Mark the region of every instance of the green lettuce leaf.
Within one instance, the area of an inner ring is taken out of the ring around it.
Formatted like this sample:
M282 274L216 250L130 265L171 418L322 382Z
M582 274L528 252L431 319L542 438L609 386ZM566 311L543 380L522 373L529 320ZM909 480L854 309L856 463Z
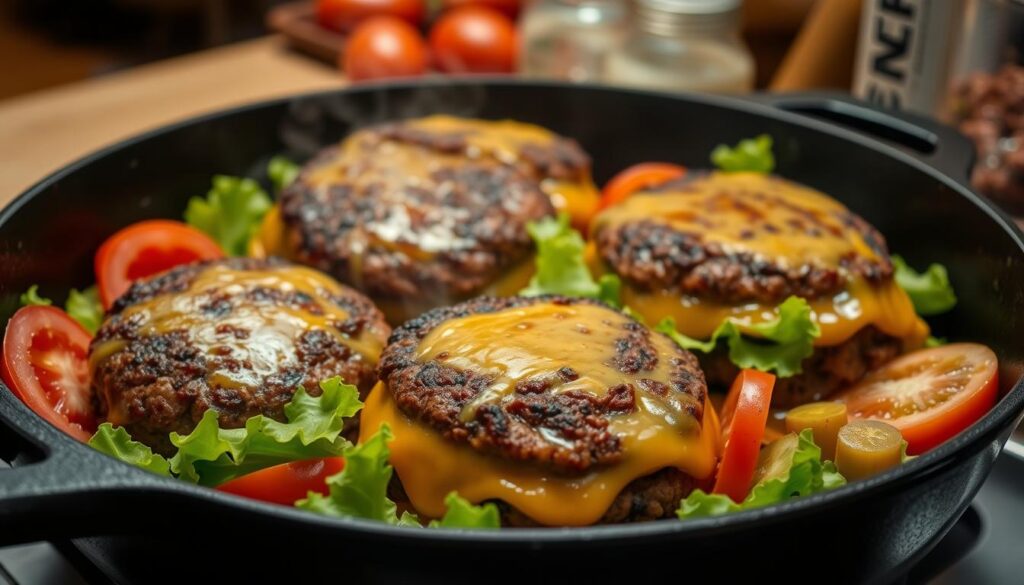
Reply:
M97 286L93 285L81 291L72 288L65 304L65 311L91 334L95 334L102 323L105 313L99 298Z
M301 170L300 166L284 156L275 156L268 162L267 173L275 193L279 193L296 179Z
M414 515L407 512L399 516L396 504L387 497L387 489L394 470L388 461L391 452L387 445L393 436L388 426L384 424L373 436L358 445L348 447L344 452L345 466L342 471L326 479L329 491L327 496L310 491L307 498L294 503L298 508L329 516L354 517L375 520L395 525L422 526Z
M205 199L200 197L192 197L188 203L184 216L187 223L212 237L228 255L235 256L245 255L250 238L258 228L263 217L271 207L271 200L257 182L251 179L218 175L214 177L212 187Z
M773 141L771 136L763 134L754 138L741 140L735 148L724 144L719 145L711 152L711 160L716 167L725 172L736 172L745 171L761 173L769 173L774 170L775 162L772 150Z
M72 289L65 304L65 312L91 334L95 334L102 322L105 313L98 297L98 291L95 285L82 290ZM38 285L32 285L26 292L21 294L19 298L21 306L52 306L52 300L38 295Z
M569 216L563 212L556 218L548 217L528 223L527 230L537 246L536 265L537 269L528 286L522 290L519 294L530 296L545 294L556 294L579 297L596 298L600 292L600 286L592 277L584 261L584 252L585 244L580 234L569 226Z
M933 336L928 336L925 341L925 347L931 348L935 347L939 347L948 343L946 338L937 337Z
M599 291L596 298L614 308L621 308L621 293L622 285L620 277L614 274L604 274L598 280Z
M486 503L481 506L476 506L453 491L446 496L445 501L447 508L446 512L442 519L432 521L429 526L433 528L461 528L494 529L500 528L500 514L496 505L492 503Z
M923 316L937 315L951 310L957 302L957 298L951 286L946 268L940 264L934 263L930 265L924 273L919 273L909 266L901 256L893 255L891 259L895 270L895 278L897 283L909 296L917 313Z
M530 296L552 294L597 299L615 307L620 306L621 282L616 275L604 275L596 282L586 265L584 258L585 243L580 233L571 227L568 214L562 213L557 218L547 217L527 224L527 230L537 246L536 265L537 269L528 286L520 291L521 295Z
M647 326L646 320L642 315L627 305L622 307L622 312L631 318L644 325ZM674 319L669 318L662 320L668 323L665 328L671 326L673 331L675 331L675 326ZM690 341L696 341L685 336L681 336ZM678 334L677 330L675 334Z
M38 293L38 285L31 285L28 290L20 295L19 300L21 306L47 306L52 305L52 300L48 298L40 296Z
M109 423L102 423L87 444L97 450L122 461L160 475L170 476L169 462L159 454L154 454L149 447L132 439L127 431L121 427L114 427Z
M797 437L797 447L792 453L787 465L782 465L783 472L770 474L756 483L744 501L738 504L732 501L728 496L720 494L708 494L698 489L681 502L677 515L680 519L685 519L717 515L762 507L781 502L793 497L800 497L836 488L846 483L845 479L836 470L834 464L830 461L822 462L820 449L814 444L812 431L806 428Z
M656 330L667 335L683 348L708 353L714 350L720 340L724 339L729 349L730 360L740 368L753 368L764 371L773 371L780 377L788 377L802 372L801 362L813 353L813 341L821 335L820 327L812 320L810 307L804 299L792 296L778 306L778 319L753 325L739 325L728 318L715 330L709 340L703 341L688 337L677 331L675 321L671 318L665 318L656 326Z
M179 450L170 460L171 470L182 479L208 486L215 486L254 471L282 463L299 460L340 455L350 444L340 435L345 419L354 415L362 407L356 387L342 382L337 376L319 383L323 393L318 397L310 396L301 386L297 389L292 399L284 408L287 424L259 415L248 419L243 429L220 429L216 412L208 410L192 432L185 437L172 432L169 439Z

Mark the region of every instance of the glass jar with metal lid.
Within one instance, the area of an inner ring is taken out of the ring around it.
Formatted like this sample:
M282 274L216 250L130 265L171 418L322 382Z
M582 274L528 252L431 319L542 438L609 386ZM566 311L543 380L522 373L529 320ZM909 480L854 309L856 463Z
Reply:
M520 71L523 76L559 79L580 82L598 81L604 76L605 60L609 52L621 44L627 20L626 0L531 0L526 7L520 21Z
M609 83L659 89L716 92L742 92L752 90L754 78L754 64L752 56L738 35L740 0L633 0L633 23L622 47L608 56L605 81Z

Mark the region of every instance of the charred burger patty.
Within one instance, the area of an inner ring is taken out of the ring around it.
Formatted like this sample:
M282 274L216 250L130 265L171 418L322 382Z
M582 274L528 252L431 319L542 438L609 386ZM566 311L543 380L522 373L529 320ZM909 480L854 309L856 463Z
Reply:
M351 135L340 146L329 148L306 165L298 179L282 194L280 208L287 254L303 264L314 266L363 291L377 300L395 324L431 308L478 294L509 271L528 261L532 246L525 223L588 203L597 197L589 176L589 159L574 141L556 136L538 127L512 122L487 122L438 116L366 128Z
M883 235L859 216L820 193L776 177L746 173L693 173L687 178L641 194L597 217L591 233L600 267L623 278L626 302L652 323L671 315L682 333L703 339L725 318L758 319L791 295L807 299L817 315L823 334L813 354L802 363L803 374L777 380L772 403L787 407L824 397L859 380L864 374L899 355L906 341L923 340L924 325L909 310L909 303L893 282L893 268ZM700 358L711 385L727 386L737 373L723 348ZM907 308L910 316L890 314Z
M379 391L408 420L443 440L446 449L470 451L500 465L510 465L565 479L587 477L643 458L635 436L644 431L678 438L699 435L706 394L705 379L693 355L623 314L592 301L550 297L478 298L455 306L435 309L396 328L381 358ZM669 465L655 465L632 477L607 499L610 503L591 521L607 523L667 518L700 482L686 472ZM496 495L484 499L498 500L505 525L548 523ZM414 505L420 505L401 453L403 434L396 429L394 465ZM378 419L373 396L363 416Z
M189 433L207 409L217 410L221 427L238 428L251 416L263 415L284 421L283 408L300 384L311 394L318 395L320 381L337 375L366 393L376 380L375 369L379 353L390 330L380 313L367 298L307 268L294 266L282 261L235 258L180 266L153 278L137 282L114 305L90 346L91 380L102 418L126 428L133 437L164 453L172 451L168 436L169 432Z

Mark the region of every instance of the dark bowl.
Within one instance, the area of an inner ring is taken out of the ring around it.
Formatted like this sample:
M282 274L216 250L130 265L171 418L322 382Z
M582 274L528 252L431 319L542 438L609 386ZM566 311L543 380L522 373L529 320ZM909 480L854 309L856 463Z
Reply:
M891 248L916 266L939 260L947 266L961 302L954 311L934 323L937 335L989 344L1001 358L1002 397L996 407L968 430L933 451L875 478L781 505L717 518L570 529L526 529L483 532L397 528L369 521L328 518L245 500L137 470L74 442L33 414L8 392L0 388L0 458L14 462L13 470L0 470L0 543L109 533L147 537L140 548L162 563L214 561L205 576L264 579L278 572L286 577L318 572L358 580L499 581L512 578L542 582L570 578L602 581L612 576L729 579L743 573L833 582L888 580L899 576L949 529L970 503L1024 409L1020 331L1024 329L1024 249L1019 231L1005 216L961 184L970 160L960 138L918 120L905 121L841 100L817 98L766 104L727 98L668 95L601 88L512 81L470 81L372 86L268 102L193 119L122 142L72 164L37 184L0 213L0 323L14 313L19 293L37 282L43 294L62 300L68 288L91 284L92 255L101 241L117 229L142 218L180 217L189 196L205 193L214 173L260 176L269 156L283 154L302 160L362 124L439 112L534 122L579 140L592 155L598 181L629 164L646 160L671 160L701 167L714 146L761 133L773 135L780 174L830 193L886 233ZM790 112L786 108L830 119L830 123Z

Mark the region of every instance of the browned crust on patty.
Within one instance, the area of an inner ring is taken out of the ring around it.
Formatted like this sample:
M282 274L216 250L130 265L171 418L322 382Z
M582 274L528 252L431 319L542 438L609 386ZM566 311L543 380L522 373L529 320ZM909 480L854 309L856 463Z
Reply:
M802 373L788 378L778 378L773 391L772 404L777 407L788 408L813 401L825 399L857 382L869 372L896 358L902 351L902 340L883 333L871 325L858 332L848 340L836 346L816 347L814 353L802 362ZM719 348L710 354L702 354L699 358L710 386L714 387L727 388L739 370L729 359L727 349Z
M359 182L336 180L327 187L314 185L309 178L318 170L336 164L340 149L330 147L305 166L298 179L281 194L281 210L291 251L297 261L316 267L378 299L411 303L417 307L431 307L460 300L478 293L507 269L526 259L533 247L525 228L527 222L555 214L549 196L539 188L543 179L582 180L589 174L589 159L574 141L557 137L549 144L524 145L515 164L507 164L488 156L468 156L465 133L432 131L398 122L361 130L348 140L358 140L361 147L347 162L380 159L382 146L393 142L421 147L424 160L441 155L449 156L430 170L425 185L406 184L396 196L402 210L381 204L384 185L363 174ZM452 238L463 243L458 247L428 251L421 248L414 238L439 226L451 231ZM398 242L381 241L369 227L390 221L396 212L409 220Z
M338 375L366 394L376 381L375 366L324 330L310 329L297 338L295 358L280 364L276 371L262 377L257 387L223 387L212 385L207 379L210 371L242 371L251 366L228 355L213 355L195 346L185 329L147 336L139 334L137 321L121 315L126 308L161 295L183 292L203 270L217 263L238 270L254 270L271 266L288 266L284 261L235 258L180 266L148 280L137 282L114 305L90 346L90 352L109 340L124 340L125 346L102 361L93 372L92 383L102 418L115 402L131 419L125 426L132 436L164 454L173 451L168 438L169 432L189 433L207 409L217 410L222 428L239 428L252 416L260 414L284 421L283 408L300 384L312 395L320 395L319 381ZM342 295L313 300L302 292L284 293L280 290L255 288L234 296L226 292L211 296L211 301L202 308L203 317L212 320L225 317L242 304L256 303L314 311L320 310L316 302L330 302L345 309L350 318L333 326L353 337L368 329L383 337L390 330L382 315L365 296L349 289ZM238 327L226 332L245 340L250 331Z
M437 430L447 439L465 443L477 450L513 460L533 463L563 472L580 473L596 465L613 464L621 459L623 447L619 438L608 430L609 417L635 410L635 389L629 383L614 387L599 397L587 393L570 391L554 393L548 391L559 378L569 380L578 375L571 367L552 372L550 378L518 385L511 397L501 402L481 405L468 422L459 419L463 408L492 383L490 377L482 372L460 370L437 359L422 363L416 361L416 352L420 342L434 329L451 319L542 303L603 305L595 301L554 296L500 298L482 297L454 306L435 309L406 323L394 331L381 357L378 373L403 413ZM652 331L627 317L621 337L615 340L613 367L633 376L654 369L658 358L651 342ZM675 392L691 395L698 405L703 405L706 392L704 377L693 354L672 345L677 353L672 359L670 380L642 380L646 391L664 394ZM559 443L546 440L541 430L558 433ZM698 407L692 413L698 421L703 416ZM610 317L625 318L609 308Z
M555 135L549 144L529 143L523 146L519 154L524 172L535 177L548 177L562 180L575 181L587 179L591 162L589 157L575 140ZM444 132L430 131L412 126L405 122L390 122L371 128L383 138L420 146L443 153L456 154L465 152L469 145L466 132Z
M792 295L812 299L839 293L848 283L840 271L878 283L892 277L893 269L884 238L877 230L855 213L847 211L840 218L842 223L859 233L879 258L877 262L854 254L841 260L839 266L805 265L786 267L748 253L727 253L719 243L704 241L700 234L684 232L664 223L652 220L632 221L601 229L594 235L599 256L610 269L638 291L674 290L680 293L727 303L756 302L775 304ZM694 173L689 178L662 186L659 191L670 192L700 178L702 173ZM804 229L810 231L821 229L810 214Z

